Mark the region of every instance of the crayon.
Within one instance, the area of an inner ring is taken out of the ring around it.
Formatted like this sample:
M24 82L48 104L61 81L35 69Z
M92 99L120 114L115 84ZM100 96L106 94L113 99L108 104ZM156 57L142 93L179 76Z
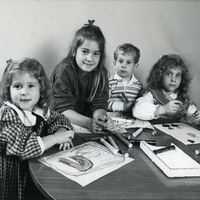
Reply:
M143 128L140 128L134 132L133 133L132 135L135 137L137 137L143 130Z
M117 145L111 136L109 136L108 139L111 144L115 149L119 150L118 146Z
M118 139L128 146L130 148L133 146L132 143L131 143L127 140L117 133L114 135L116 135Z
M176 149L175 148L175 146L173 145L166 147L154 150L152 151L156 154L157 154L165 152L172 150Z
M103 145L107 147L113 154L117 154L118 150L116 149L105 140L102 138L101 137L100 141Z

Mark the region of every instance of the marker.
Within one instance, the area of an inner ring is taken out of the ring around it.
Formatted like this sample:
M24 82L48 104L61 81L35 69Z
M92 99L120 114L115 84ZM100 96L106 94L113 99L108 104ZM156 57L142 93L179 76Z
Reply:
M149 144L154 145L156 145L156 140L144 140L140 139L142 140L138 139L130 139L129 141L132 143L138 143L142 141L144 141Z
M130 148L133 146L130 142L117 133L114 135L118 136L116 137Z
M117 145L111 136L109 136L108 139L111 144L115 149L119 150L118 146Z
M152 151L156 154L166 152L172 150L176 149L175 148L175 146L173 145L166 147L154 150Z
M129 140L130 138L131 140L131 135L124 133L122 134L121 135L121 136Z
M105 140L102 138L101 137L100 141L103 145L107 147L113 154L117 154L118 150L116 149Z
M195 141L188 139L187 141L191 142L189 143L194 143Z
M143 128L140 128L134 132L133 133L132 135L135 137L137 137L143 130Z
M127 148L122 144L118 141L116 141L117 145L118 145L119 151L124 157L129 157L129 154Z
M195 149L195 154L199 155L200 153L200 149L196 150Z
M107 139L107 136L102 136L104 137L100 136L91 136L93 137L89 136L91 137L83 137L82 140L87 141L96 141L102 139L100 138Z

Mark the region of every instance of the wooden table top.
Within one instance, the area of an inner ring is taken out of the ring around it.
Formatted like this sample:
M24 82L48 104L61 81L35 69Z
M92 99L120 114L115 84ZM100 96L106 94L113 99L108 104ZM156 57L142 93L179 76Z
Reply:
M103 177L95 181L84 187L69 179L35 159L31 159L29 162L30 172L33 180L41 192L47 199L64 200L125 200L129 199L136 200L134 199L143 200L170 200L200 200L200 177L184 178L168 178L146 155L139 147L139 145L134 145L129 151L131 157L134 158L134 161ZM200 144L196 145L185 145L158 130L154 136L147 130L142 133L139 137L141 139L155 139L158 146L163 145L168 145L172 142L182 149L186 153L198 162L200 164L200 156L194 154L194 149L200 149ZM75 144L83 143L82 137L88 134L83 134L75 136ZM47 151L45 154L50 154L59 150L54 147Z

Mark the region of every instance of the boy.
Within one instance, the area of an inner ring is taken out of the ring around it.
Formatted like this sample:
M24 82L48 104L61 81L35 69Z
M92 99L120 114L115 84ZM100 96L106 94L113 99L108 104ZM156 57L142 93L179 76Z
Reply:
M138 63L140 56L140 50L136 47L131 44L126 43L117 47L115 51L114 52L114 65L116 69L116 73L109 79L109 93L108 110L111 111L118 111L127 112L127 113L131 112L132 108L142 89L142 83L136 79L133 73L134 69L136 69L138 65Z

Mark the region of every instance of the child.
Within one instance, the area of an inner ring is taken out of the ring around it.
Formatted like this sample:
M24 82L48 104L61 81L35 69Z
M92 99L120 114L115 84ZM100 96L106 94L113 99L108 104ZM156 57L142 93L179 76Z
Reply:
M147 90L145 94L137 100L135 105L133 109L133 116L140 119L145 120L155 120L155 122L171 122L178 121L182 120L189 123L199 123L200 119L200 113L197 109L195 105L190 100L189 95L188 97L189 84L191 80L188 67L181 58L177 55L163 55L154 65L147 80Z
M111 118L106 116L107 104L109 87L108 84L108 76L107 71L104 65L105 55L105 39L103 34L98 26L93 25L94 20L89 20L89 24L86 24L76 32L69 52L66 58L60 63L56 67L52 74L51 80L53 89L54 103L54 108L69 118L72 123L81 126L86 127L94 133L100 132L104 129L111 131L114 126Z
M116 111L131 112L136 99L140 93L142 89L142 83L137 80L134 75L133 72L137 67L138 66L138 62L140 58L140 50L136 47L131 44L126 44L126 43L119 46L118 46L114 52L114 65L117 71L116 71L115 75L110 78L109 81L109 101L108 110L112 111Z
M45 150L56 144L60 144L60 148L66 149L73 145L71 141L74 135L70 121L62 115L56 112L49 107L49 83L42 65L34 59L25 58L19 61L15 61L9 60L3 75L2 81L0 85L0 101L1 105L0 112L0 165L1 169L0 198L2 200L19 200L24 199L24 194L28 169L28 164L27 159L28 159L42 155Z

